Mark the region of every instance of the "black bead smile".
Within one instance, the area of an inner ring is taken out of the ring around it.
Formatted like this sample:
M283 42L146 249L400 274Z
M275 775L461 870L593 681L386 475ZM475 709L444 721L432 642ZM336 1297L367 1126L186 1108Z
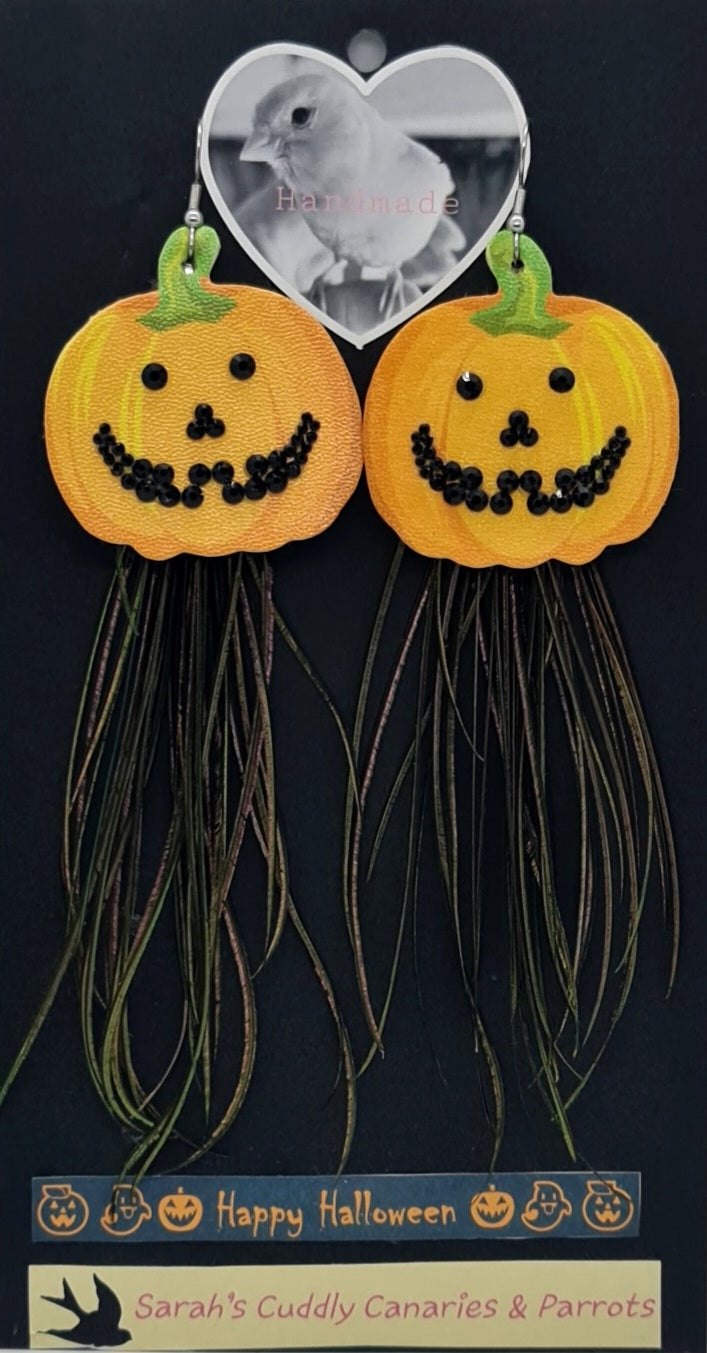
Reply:
M187 472L188 483L181 488L174 483L174 467L166 462L153 463L148 457L135 459L117 439L108 423L102 423L93 436L94 448L103 460L109 473L114 476L124 490L133 492L140 503L155 502L164 507L184 506L197 509L204 501L203 487L212 480L221 487L221 497L226 504L235 505L245 500L256 501L265 497L267 493L278 494L286 489L290 481L299 477L317 438L320 424L309 412L304 412L287 444L264 455L249 455L244 466L246 476L242 482L236 479L233 464L223 459L211 465L195 462ZM210 406L202 405L195 410L196 426L204 427L196 437L187 428L187 435L196 440L203 436L220 437L225 429L219 420L214 420Z
M574 469L564 467L555 472L553 492L543 491L542 475L532 468L519 472L511 469L501 471L496 478L495 490L490 496L483 486L483 472L475 466L463 467L457 462L438 456L429 424L423 423L411 434L411 447L420 476L452 506L466 505L469 510L478 512L488 508L497 515L505 515L513 509L513 495L519 488L527 495L526 507L534 515L542 515L550 509L562 515L573 507L587 508L610 490L611 484L631 443L625 427L618 425L603 447L589 462ZM509 414L508 431L513 433L513 441L500 438L503 445L533 446L539 435L529 425L528 417L522 410Z

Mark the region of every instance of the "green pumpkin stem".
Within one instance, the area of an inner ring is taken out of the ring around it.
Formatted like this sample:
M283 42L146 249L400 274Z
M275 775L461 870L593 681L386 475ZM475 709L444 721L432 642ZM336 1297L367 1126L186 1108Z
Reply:
M149 328L160 331L195 321L209 323L218 321L235 306L235 302L222 295L204 291L201 284L208 279L221 247L217 232L208 226L200 226L195 233L192 271L186 271L184 266L187 255L189 230L185 226L177 229L167 239L160 254L158 268L158 300L155 308L137 321Z
M486 260L499 286L499 297L495 305L475 315L470 322L495 337L510 333L521 333L550 339L570 327L569 322L550 316L546 309L547 296L552 293L552 278L549 264L540 247L526 235L522 235L520 253L521 267L513 268L513 236L511 231L503 230L494 236L486 250Z

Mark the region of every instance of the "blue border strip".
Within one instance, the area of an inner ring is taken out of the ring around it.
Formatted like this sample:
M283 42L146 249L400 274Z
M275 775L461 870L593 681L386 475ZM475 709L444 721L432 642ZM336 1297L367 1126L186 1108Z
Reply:
M543 1236L558 1239L593 1239L636 1236L640 1230L641 1176L635 1172L609 1171L604 1174L583 1172L474 1174L320 1176L193 1176L147 1177L138 1187L103 1176L35 1178L32 1182L32 1239L36 1242L95 1242L265 1241L308 1242L529 1239Z

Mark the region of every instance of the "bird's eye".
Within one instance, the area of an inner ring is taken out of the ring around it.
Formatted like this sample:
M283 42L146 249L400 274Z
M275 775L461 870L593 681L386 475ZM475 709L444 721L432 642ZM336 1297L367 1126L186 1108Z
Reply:
M476 374L469 371L464 371L457 380L456 387L457 392L464 400L473 400L478 398L482 392L483 388L483 380Z
M154 391L162 389L166 385L168 378L168 374L166 369L161 363L149 363L143 369L141 373L141 379L146 388Z
M563 367L555 367L549 374L548 381L551 388L558 393L567 393L572 389L575 383L575 377L573 372L569 368Z
M302 127L306 125L311 118L312 109L304 106L298 106L292 111L291 118L291 122L293 126Z
M229 364L229 369L233 377L238 380L247 380L255 373L256 365L254 358L249 353L239 353L232 357Z

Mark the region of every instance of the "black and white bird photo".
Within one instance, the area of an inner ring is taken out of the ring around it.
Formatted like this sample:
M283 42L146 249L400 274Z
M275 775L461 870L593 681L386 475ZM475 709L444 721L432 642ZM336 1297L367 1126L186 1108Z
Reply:
M299 294L356 335L367 331L424 297L424 293L447 275L494 220L512 186L518 163L519 121L504 89L487 72L464 61L439 60L404 66L365 95L335 67L300 56L270 55L237 71L222 90L208 129L208 159L220 196L249 245Z

